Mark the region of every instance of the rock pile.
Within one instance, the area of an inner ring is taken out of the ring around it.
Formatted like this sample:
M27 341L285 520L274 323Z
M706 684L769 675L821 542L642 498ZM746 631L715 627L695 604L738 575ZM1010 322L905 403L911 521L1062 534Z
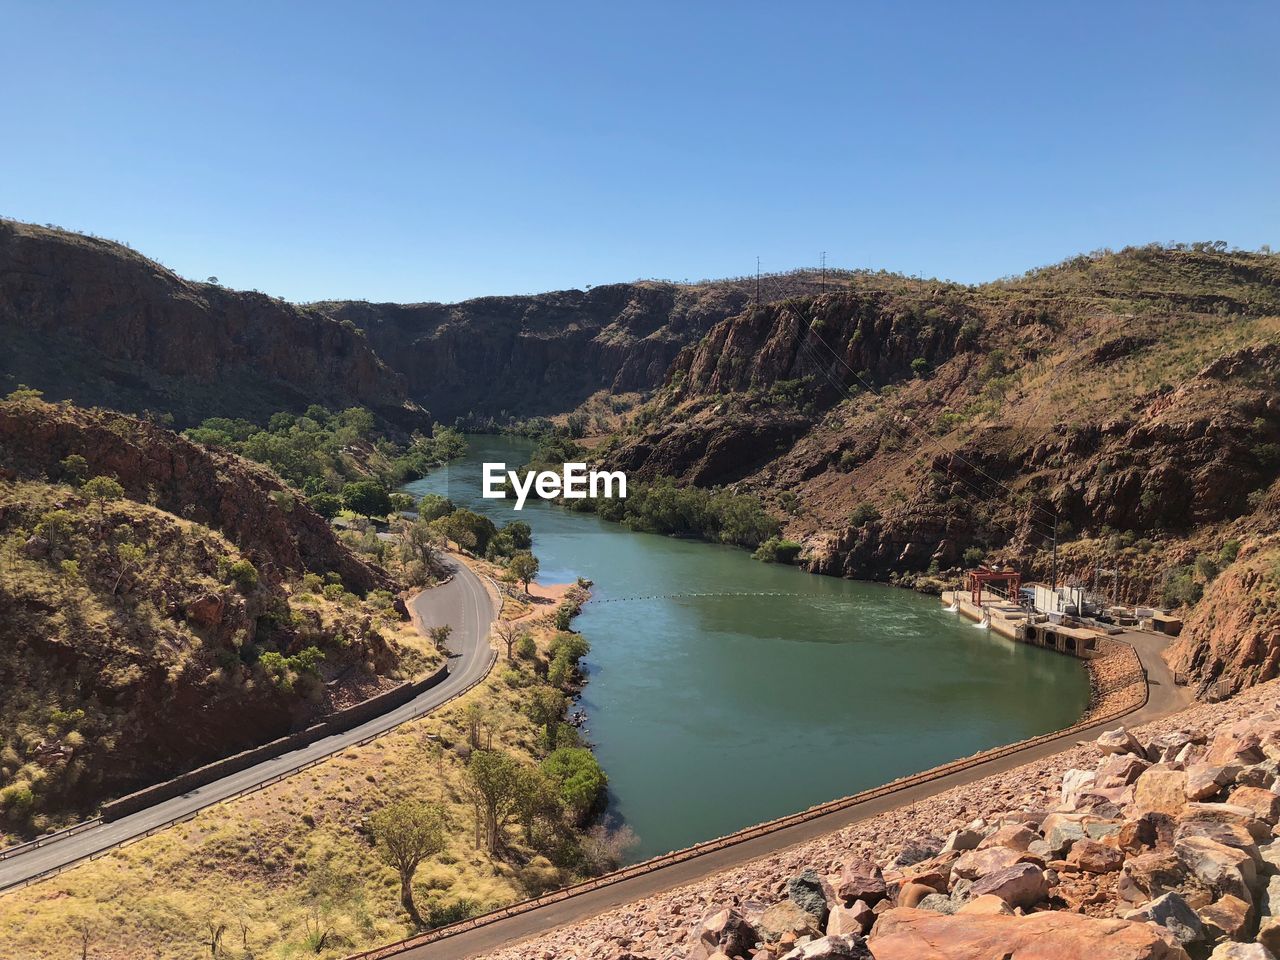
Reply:
M1246 718L1211 736L1180 729L1142 741L1122 728L1100 735L1093 767L1068 769L1062 776L1057 806L1014 809L975 819L943 838L918 838L884 863L855 858L825 877L810 868L786 882L786 899L767 907L747 903L714 912L695 926L689 941L688 960L802 960L873 957L877 960L961 960L976 957L1034 955L1123 960L1173 960L1190 956L1272 958L1280 947L1280 841L1274 834L1280 815L1280 713L1272 711Z
M581 937L562 937L556 950L532 943L526 956L560 959L628 956L634 960L932 960L1080 958L1095 960L1275 960L1280 956L1280 722L1274 686L1249 696L1252 701L1207 723L1187 722L1212 717L1199 707L1139 736L1119 728L1065 754L1038 791L1018 792L1025 780L979 806L952 804L951 829L937 832L938 818L923 818L932 832L902 833L878 850L812 844L796 850L810 861L782 854L687 889L685 916L676 894L623 909L632 922L666 921L666 930L627 929L623 953L618 938L586 939L587 930L601 931L598 920L583 925ZM731 887L735 875L758 877L767 867L789 867L789 875ZM959 823L953 814L967 810L976 816Z

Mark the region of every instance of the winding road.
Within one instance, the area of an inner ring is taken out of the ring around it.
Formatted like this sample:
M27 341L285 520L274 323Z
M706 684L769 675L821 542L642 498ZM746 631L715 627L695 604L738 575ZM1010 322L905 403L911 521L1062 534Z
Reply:
M414 619L422 628L447 624L453 628L449 643L452 653L446 678L414 699L356 727L246 769L182 795L111 822L93 822L85 827L7 856L0 852L0 891L31 881L140 837L216 803L256 789L309 762L329 757L375 734L383 733L433 710L471 687L486 675L495 657L487 638L495 613L495 602L481 578L460 561L449 558L455 574L446 584L418 593L409 603Z
M987 760L981 760L950 773L859 800L812 819L788 825L633 876L621 875L621 879L507 916L498 916L473 926L462 924L435 932L443 938L416 946L409 942L358 955L370 958L395 957L399 960L452 960L486 956L493 951L599 914L614 907L662 893L900 807L916 803L937 794L1060 752L1122 723L1130 726L1161 718L1182 709L1192 699L1189 690L1175 686L1173 677L1161 655L1171 638L1150 632L1129 631L1123 637L1136 651L1147 676L1148 694L1145 702L1125 715L1082 729L1078 728Z

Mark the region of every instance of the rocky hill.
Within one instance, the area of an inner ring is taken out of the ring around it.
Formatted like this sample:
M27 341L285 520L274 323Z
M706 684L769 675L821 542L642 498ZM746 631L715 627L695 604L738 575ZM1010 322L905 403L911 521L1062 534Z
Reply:
M401 379L384 365L357 330L318 311L295 306L262 294L234 291L213 284L190 282L121 244L87 236L0 219L0 335L6 343L0 358L0 393L24 384L43 390L49 397L137 412L148 410L172 414L180 425L191 425L213 415L262 420L277 410L301 411L314 402L336 409L363 405L400 428L430 427L430 419L408 399Z
M311 305L316 309L361 327L382 359L405 377L411 396L447 424L467 414L498 418L544 416L570 411L598 390L620 393L649 390L661 384L676 355L721 320L740 313L754 296L755 278L689 284L641 281L523 296L485 297L453 304L379 304L357 301L329 301ZM825 281L811 270L768 276L762 279L762 299L816 293ZM832 271L826 281L834 285L840 275Z
M1280 467L1280 257L1197 246L1190 248L1148 247L1084 257L1012 280L972 287L876 274L861 275L839 293L774 302L722 321L676 359L663 390L603 456L641 478L668 475L699 484L729 484L761 496L786 523L785 534L806 544L802 562L814 572L873 579L951 577L965 556L1006 556L1031 575L1047 574L1055 515L1064 575L1108 588L1120 601L1190 604L1239 549L1276 529ZM1191 654L1193 678L1203 685L1222 676L1237 686L1246 680L1226 659ZM1273 659L1248 681L1276 675Z
M134 418L20 397L0 403L0 815L0 832L28 835L91 811L98 802L275 737L389 686L426 663L421 651L403 647L385 572L356 557L336 539L327 524L265 470L233 455L210 450ZM95 487L95 477L113 478L120 486Z

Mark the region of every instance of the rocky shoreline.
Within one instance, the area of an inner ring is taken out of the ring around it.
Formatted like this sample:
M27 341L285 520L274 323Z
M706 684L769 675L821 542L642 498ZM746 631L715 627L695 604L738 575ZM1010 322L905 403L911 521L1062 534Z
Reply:
M1207 957L1270 960L1280 948L1280 840L1275 839L1280 810L1280 687L1280 680L1250 690L1222 704L1201 704L1129 732L1119 729L1050 757L949 791L660 896L627 905L492 955L497 960L817 960L873 957L880 960L1094 956L1098 960L1176 960Z

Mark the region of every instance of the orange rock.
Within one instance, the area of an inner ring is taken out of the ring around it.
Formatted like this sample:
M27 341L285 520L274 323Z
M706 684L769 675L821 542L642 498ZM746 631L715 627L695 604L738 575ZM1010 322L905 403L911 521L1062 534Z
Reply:
M1185 951L1162 938L1151 925L1111 919L1096 919L1064 912L1039 912L1022 917L957 913L951 916L921 910L895 909L879 918L868 943L876 960L970 960L996 958L1011 960L1188 960Z

